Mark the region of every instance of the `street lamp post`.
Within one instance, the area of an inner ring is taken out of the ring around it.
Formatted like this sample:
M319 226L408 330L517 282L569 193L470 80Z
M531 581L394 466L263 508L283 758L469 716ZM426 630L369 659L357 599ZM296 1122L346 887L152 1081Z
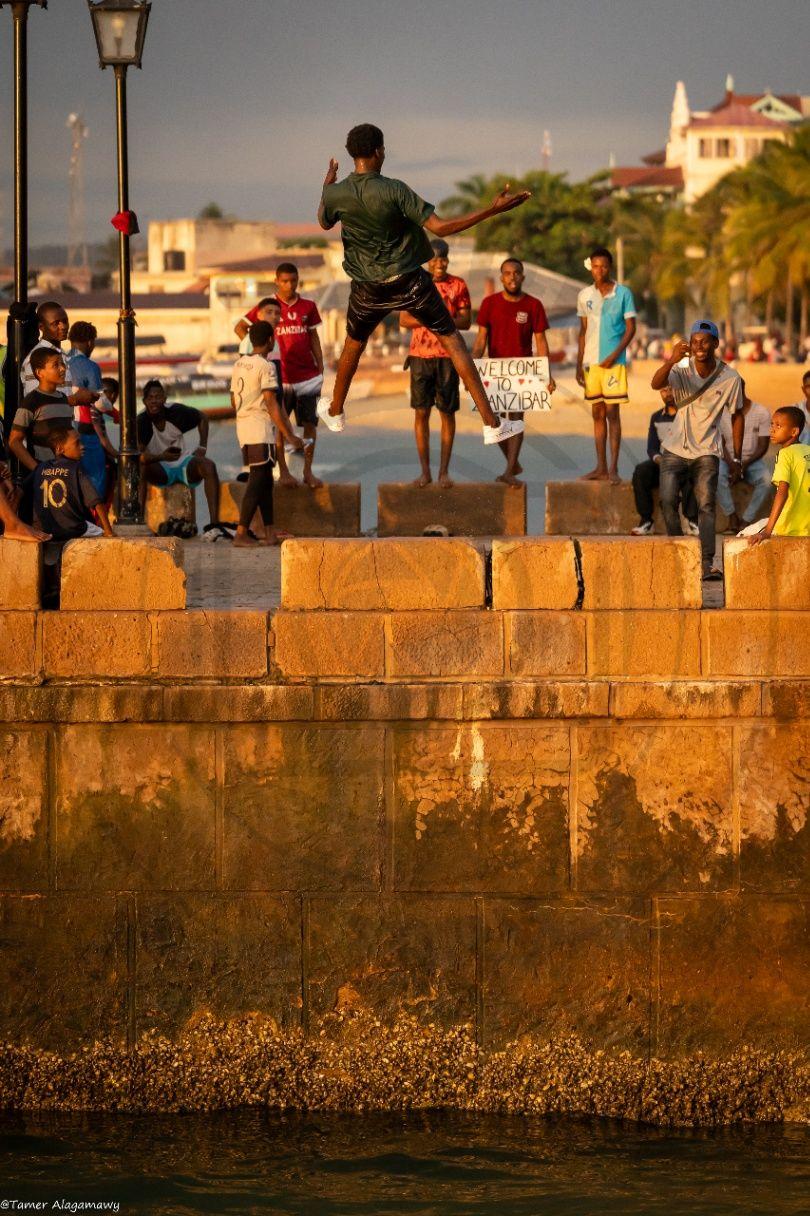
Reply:
M20 370L25 355L24 346L25 315L28 302L28 160L27 137L27 24L29 8L34 4L43 8L47 8L47 0L0 0L0 7L11 7L14 30L14 303L12 315L7 382L10 392L6 396L6 413L12 417L20 396Z
M140 523L139 487L140 469L136 430L135 314L132 306L130 282L130 230L126 221L129 211L128 153L127 138L127 70L131 65L140 68L144 42L151 4L148 0L88 0L101 68L114 67L116 90L118 191L120 308L118 324L118 357L119 361L121 437L119 471L120 496L119 523L124 525Z

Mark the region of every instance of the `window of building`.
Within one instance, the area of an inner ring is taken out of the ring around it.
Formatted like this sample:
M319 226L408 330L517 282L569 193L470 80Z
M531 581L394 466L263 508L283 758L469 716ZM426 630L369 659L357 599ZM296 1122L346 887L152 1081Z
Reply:
M732 154L731 144L731 140L727 138L719 138L716 142L715 154L717 158L730 158Z
M705 138L701 138L699 141L699 158L712 158L712 140Z
M165 250L163 256L164 271L184 271L186 268L186 256L185 251L179 250Z

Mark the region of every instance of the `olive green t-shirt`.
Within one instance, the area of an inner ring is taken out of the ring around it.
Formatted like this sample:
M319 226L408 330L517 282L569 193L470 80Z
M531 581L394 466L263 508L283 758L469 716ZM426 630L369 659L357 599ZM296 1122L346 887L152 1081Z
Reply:
M323 191L323 219L331 227L341 222L344 251L344 267L351 280L365 282L384 282L416 270L433 256L429 238L422 227L435 210L402 181L385 177L376 172L361 174L354 172L340 181L325 187Z

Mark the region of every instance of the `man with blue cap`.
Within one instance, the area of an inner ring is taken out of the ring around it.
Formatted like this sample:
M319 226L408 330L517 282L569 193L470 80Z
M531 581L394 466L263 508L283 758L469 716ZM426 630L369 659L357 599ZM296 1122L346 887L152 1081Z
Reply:
M722 573L713 566L716 540L716 495L722 446L721 421L727 409L732 415L733 458L729 478L732 484L741 477L744 428L744 390L740 375L716 357L720 333L713 321L703 319L693 323L689 340L676 343L670 357L655 373L651 383L655 391L670 386L677 411L672 427L663 443L660 470L660 500L668 535L682 535L682 528L678 508L679 500L692 488L697 504L704 579L722 579Z

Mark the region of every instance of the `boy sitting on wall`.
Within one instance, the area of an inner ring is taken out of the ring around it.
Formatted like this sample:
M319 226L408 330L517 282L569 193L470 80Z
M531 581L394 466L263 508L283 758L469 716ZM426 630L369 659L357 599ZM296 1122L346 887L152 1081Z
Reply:
M33 509L35 525L57 541L63 542L85 536L114 535L105 506L94 484L80 466L82 450L78 433L71 427L63 425L52 428L49 437L49 443L55 454L51 460L38 464L33 477ZM94 509L101 524L100 528L91 520Z
M780 448L772 479L776 492L773 505L768 519L759 521L743 531L742 535L750 535L749 544L756 544L773 535L779 536L810 537L810 445L799 442L805 423L804 412L799 406L788 406L776 410L772 416L771 441Z

